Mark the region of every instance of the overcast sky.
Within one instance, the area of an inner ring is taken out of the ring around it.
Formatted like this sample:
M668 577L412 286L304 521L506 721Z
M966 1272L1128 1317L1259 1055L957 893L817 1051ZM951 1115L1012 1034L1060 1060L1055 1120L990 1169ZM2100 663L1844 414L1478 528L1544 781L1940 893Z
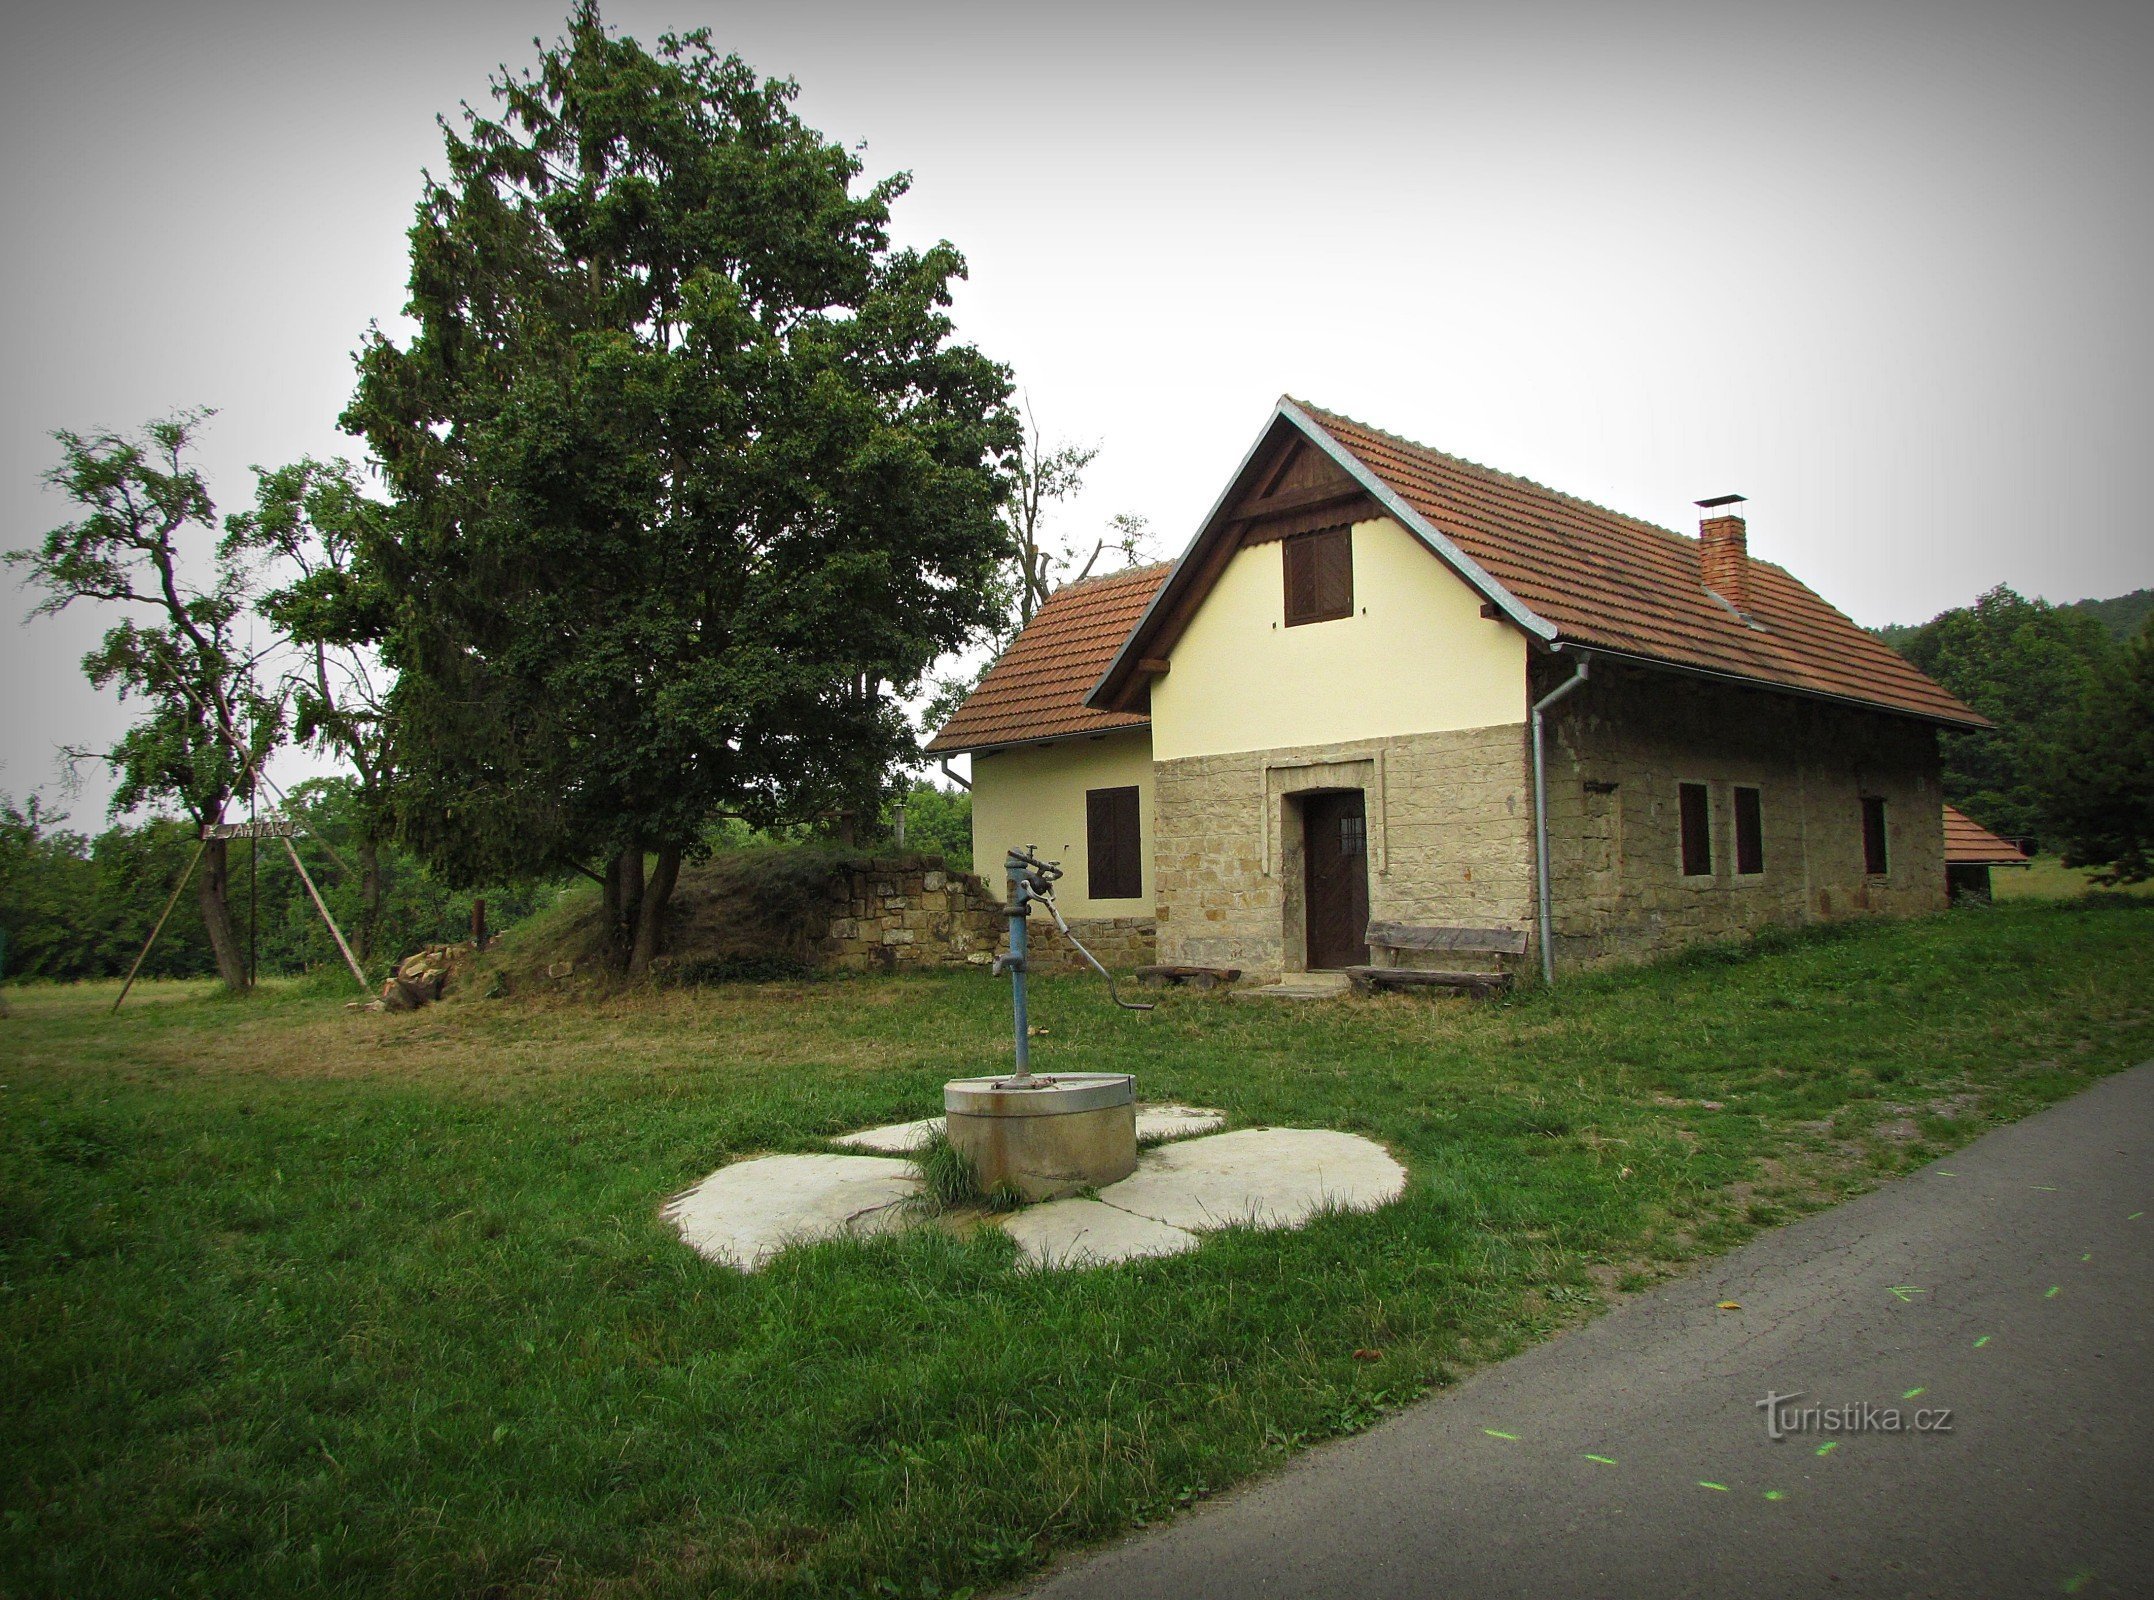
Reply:
M764 73L798 78L804 117L862 150L870 176L910 169L899 239L956 242L972 266L957 309L962 334L1012 366L1047 432L1104 445L1070 532L1137 511L1178 551L1282 392L1686 531L1701 495L1747 493L1753 551L1787 565L1863 624L1923 619L2001 582L2060 602L2154 583L2154 536L2136 477L2154 430L2154 5L1571 4L1135 6L613 3L607 19L638 38L701 25ZM440 159L434 119L559 33L565 3L71 2L13 11L0 82L8 230L0 549L31 544L68 512L41 484L55 428L128 428L183 405L218 407L202 455L223 509L250 497L249 464L360 450L335 430L362 330L398 318L419 169ZM106 621L88 610L5 630L0 792L59 794L56 745L109 742L125 710L83 684L77 661ZM94 771L72 803L77 826L97 826L110 784Z

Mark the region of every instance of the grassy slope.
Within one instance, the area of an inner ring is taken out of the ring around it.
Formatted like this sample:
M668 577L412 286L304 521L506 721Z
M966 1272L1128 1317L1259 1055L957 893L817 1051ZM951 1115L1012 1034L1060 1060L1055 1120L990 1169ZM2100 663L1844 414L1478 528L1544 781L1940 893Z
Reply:
M2154 1051L2154 903L2004 906L1585 980L1504 1006L1392 999L1286 1008L1181 994L1137 1019L1074 979L1039 984L1044 1065L1136 1070L1144 1095L1226 1106L1235 1122L1341 1126L1387 1140L1414 1175L1402 1203L1290 1234L1217 1237L1192 1256L1106 1272L1040 1275L1016 1269L1005 1240L934 1233L795 1251L753 1279L701 1263L656 1218L660 1200L728 1158L932 1110L942 1079L1000 1059L1004 994L978 975L451 1005L400 1018L350 1014L324 989L233 1003L186 991L104 1021L105 987L15 991L0 1098L1 1593L938 1593L1018 1574L1056 1548L1152 1518L1589 1313L1593 1305L2056 1098Z

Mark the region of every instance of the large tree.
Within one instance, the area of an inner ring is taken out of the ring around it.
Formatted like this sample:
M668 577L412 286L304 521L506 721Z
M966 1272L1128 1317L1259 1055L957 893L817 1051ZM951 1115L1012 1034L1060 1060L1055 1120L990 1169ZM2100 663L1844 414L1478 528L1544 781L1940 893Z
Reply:
M287 646L280 696L291 708L294 738L344 762L354 774L348 806L359 869L359 905L353 937L362 966L371 960L381 923L384 889L381 849L392 826L391 799L396 775L394 725L386 710L388 683L375 647L390 620L388 589L364 552L389 509L363 493L357 470L349 462L305 460L274 470L257 469L256 508L228 518L222 550L230 560L258 562L259 580L272 585L256 599L256 610Z
M46 594L33 614L55 614L80 600L116 605L126 612L82 662L90 681L140 703L139 717L104 756L119 778L111 806L115 816L152 803L176 805L198 828L218 822L280 733L278 707L257 686L253 664L236 631L248 600L247 573L239 562L214 552L215 509L205 481L187 458L193 435L207 414L196 410L151 423L138 435L56 433L64 460L45 479L83 513L48 533L41 546L8 554ZM196 880L198 903L220 976L232 989L245 989L250 973L230 913L226 841L207 843Z
M2154 876L2154 619L2150 619L2117 659L2108 664L2063 729L2048 770L2047 814L2067 865L2096 868L2101 883L2142 882Z
M367 549L395 596L384 653L401 675L389 703L399 731L399 828L437 867L464 884L574 867L602 882L621 960L639 970L659 947L673 876L718 813L766 826L843 812L872 817L914 746L898 706L932 661L991 621L1005 468L1018 442L1005 371L951 335L950 284L964 269L954 248L892 249L886 226L902 175L856 191L861 163L797 119L792 83L762 80L700 32L663 38L654 53L609 31L586 3L533 71L495 81L496 113L443 122L449 172L426 187L411 234L410 342L369 335L346 425L370 443L397 504Z
M1946 735L1941 744L1945 798L2000 834L2015 838L2039 835L2045 819L2044 780L2065 724L2116 653L2098 620L2076 609L2055 607L1999 585L1967 607L1953 609L1891 640L1903 655L1997 725L1992 731Z

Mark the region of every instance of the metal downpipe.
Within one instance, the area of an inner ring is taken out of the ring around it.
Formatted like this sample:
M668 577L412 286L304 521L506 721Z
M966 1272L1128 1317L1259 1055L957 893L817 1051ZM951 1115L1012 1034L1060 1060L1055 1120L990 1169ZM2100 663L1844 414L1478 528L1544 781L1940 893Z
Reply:
M1540 957L1544 983L1553 983L1552 918L1547 820L1544 739L1544 712L1586 681L1591 658L1580 655L1574 674L1531 706L1531 721Z

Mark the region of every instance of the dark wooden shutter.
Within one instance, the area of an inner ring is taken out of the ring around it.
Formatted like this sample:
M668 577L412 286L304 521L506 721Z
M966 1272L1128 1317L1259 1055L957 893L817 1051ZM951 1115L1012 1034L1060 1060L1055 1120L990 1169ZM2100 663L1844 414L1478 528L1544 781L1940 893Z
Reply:
M1142 898L1142 884L1139 789L1133 787L1087 790L1088 896L1095 900Z
M1282 546L1285 596L1285 622L1288 627L1351 616L1354 605L1351 527L1336 527L1288 538Z
M1679 799L1682 871L1685 876L1710 876L1713 870L1710 831L1710 805L1707 785L1700 783L1681 783L1679 787Z
M1865 873L1872 875L1885 875L1888 870L1886 803L1882 797L1863 797L1862 802L1862 820Z
M1742 875L1757 875L1763 873L1761 791L1753 787L1738 787L1734 790L1737 872Z

